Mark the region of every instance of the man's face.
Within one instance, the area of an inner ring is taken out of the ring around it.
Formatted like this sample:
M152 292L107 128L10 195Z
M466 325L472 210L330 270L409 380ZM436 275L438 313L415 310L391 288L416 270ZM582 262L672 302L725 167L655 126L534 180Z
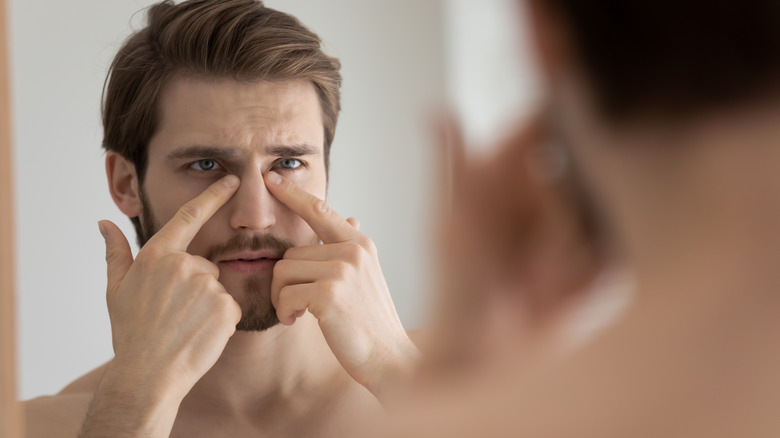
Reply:
M242 315L238 330L264 330L279 322L271 302L270 285L274 265L288 247L317 243L318 239L310 227L298 216L272 196L265 186L263 175L270 170L281 173L305 190L322 199L326 196L326 173L323 154L324 135L320 104L312 83L301 81L244 83L228 79L200 79L174 78L166 87L160 97L160 124L149 144L147 173L141 190L143 203L142 224L144 241L169 220L183 204L200 194L212 183L228 173L238 176L242 182L234 196L205 223L188 247L189 253L207 258L219 266L219 280L242 308Z

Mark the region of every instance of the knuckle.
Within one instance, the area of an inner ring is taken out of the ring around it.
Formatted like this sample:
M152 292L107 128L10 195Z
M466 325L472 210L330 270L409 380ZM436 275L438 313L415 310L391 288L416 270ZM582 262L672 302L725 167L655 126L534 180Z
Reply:
M332 213L330 206L323 200L317 199L312 206L313 214L317 216L321 216L325 218L329 217Z
M181 207L178 212L180 219L184 222L188 224L193 224L197 222L199 218L201 213L200 209L197 205L192 202L188 202Z
M353 242L348 242L344 244L344 258L348 261L356 265L360 264L364 250L364 249L360 244Z
M220 319L226 320L228 322L235 324L240 317L241 313L240 307L236 301L227 293L217 293L212 295L212 302L210 303L216 314L220 315Z
M291 289L289 286L283 286L279 291L275 306L278 309L283 309L286 307L289 300Z
M284 251L283 258L279 260L279 262L283 261L286 259L295 259L299 253L301 248L293 246Z
M184 272L188 271L191 267L192 263L192 259L189 255L185 254L172 254L167 257L167 261L171 269L177 272Z
M335 302L338 297L338 282L330 280L328 281L324 281L321 286L321 295L324 300L330 302Z
M189 263L190 263L193 268L197 267L197 269L210 276L214 277L215 280L217 280L219 276L219 267L209 260L204 257L195 255L183 255L190 259Z
M223 289L217 278L209 273L202 273L198 274L198 278L203 282L207 290L211 291L215 291L217 295L220 295Z
M289 265L289 261L284 259L279 259L281 260L276 261L275 266L274 264L273 272L275 276L280 275L282 275L287 272Z
M332 263L333 265L331 270L337 278L343 278L347 277L350 273L351 269L351 265L347 262L342 260L337 260Z
M377 248L375 243L373 240L366 236L360 236L362 237L358 238L358 243L361 247L367 251L372 254L376 254L377 252Z
M214 307L224 312L228 312L232 313L237 303L235 301L229 294L225 293L213 293L214 301Z

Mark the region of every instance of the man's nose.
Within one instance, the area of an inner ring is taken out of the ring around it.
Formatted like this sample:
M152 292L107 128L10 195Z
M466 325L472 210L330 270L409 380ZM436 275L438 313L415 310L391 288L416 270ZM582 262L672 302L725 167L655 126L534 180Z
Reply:
M240 185L230 202L231 208L230 224L233 229L240 230L265 230L275 225L277 201L267 189L261 171L253 171L243 172Z

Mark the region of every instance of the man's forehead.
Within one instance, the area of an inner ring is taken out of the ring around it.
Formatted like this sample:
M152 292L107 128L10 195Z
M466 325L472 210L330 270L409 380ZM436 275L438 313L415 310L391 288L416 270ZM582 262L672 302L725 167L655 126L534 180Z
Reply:
M236 105L254 106L252 105L270 106L285 110L289 106L318 100L314 86L310 81L302 80L274 80L241 81L230 78L225 78L187 75L176 75L167 82L161 93L161 99L163 105L180 103L191 104L202 104L207 103L220 107Z
M164 149L201 145L212 147L261 147L305 145L322 149L324 141L323 121L320 102L312 84L306 81L256 82L244 82L228 79L178 77L171 80L160 95L160 117L157 132L151 142L166 145Z

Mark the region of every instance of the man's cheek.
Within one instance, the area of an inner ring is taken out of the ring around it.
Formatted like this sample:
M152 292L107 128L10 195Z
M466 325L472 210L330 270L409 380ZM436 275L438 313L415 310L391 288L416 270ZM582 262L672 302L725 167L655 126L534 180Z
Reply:
M305 245L309 245L318 243L319 239L316 234L306 221L294 214L289 219L290 230L292 231L291 239L295 242L296 246Z
M231 236L227 236L220 242L216 237L218 233L215 232L217 224L219 220L218 213L204 224L196 234L187 249L187 252L191 254L203 256L208 253L212 246L218 243L221 243L229 238Z
M325 199L327 188L327 181L324 169L312 169L306 172L301 172L286 176L299 187L305 191L321 199Z

